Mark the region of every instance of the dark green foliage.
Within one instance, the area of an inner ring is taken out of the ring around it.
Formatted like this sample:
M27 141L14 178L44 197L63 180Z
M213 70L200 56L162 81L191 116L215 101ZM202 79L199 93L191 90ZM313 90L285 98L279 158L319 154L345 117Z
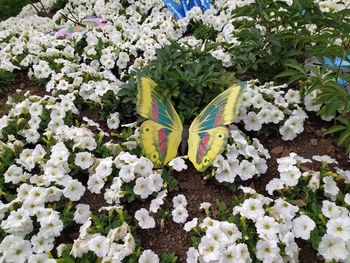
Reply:
M12 82L13 82L15 78L15 74L13 73L2 70L0 70L0 93L4 91L11 83Z
M31 0L0 0L0 21L2 21L7 19L10 17L16 16L21 11L24 6L32 2L37 2L37 0L29 1Z
M138 76L145 75L150 77L156 82L161 93L172 101L182 120L187 124L191 122L208 103L226 88L233 84L235 80L234 73L226 70L219 61L214 58L209 54L209 50L201 51L180 47L178 44L174 43L164 48L157 50L157 59L151 62L135 74ZM134 111L136 102L137 86L135 79L131 79L128 84L124 86L118 95L122 98L120 106L124 114L135 115Z
M344 17L349 14L350 10L345 10L334 13L323 13L316 2L300 0L296 1L290 6L283 1L265 0L258 0L250 5L237 8L234 12L234 17L243 19L234 26L239 29L236 35L239 44L232 47L231 54L233 58L234 66L238 70L238 75L247 78L257 78L263 82L272 80L274 76L286 69L285 64L293 61L297 61L302 63L309 58L320 53L328 53L328 45L338 38L343 39L350 33L349 19ZM316 29L312 30L310 24Z

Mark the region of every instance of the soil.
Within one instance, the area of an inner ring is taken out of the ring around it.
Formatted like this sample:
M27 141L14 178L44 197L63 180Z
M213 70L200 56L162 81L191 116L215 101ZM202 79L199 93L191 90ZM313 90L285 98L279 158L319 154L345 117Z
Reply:
M14 81L10 84L8 88L2 92L1 91L0 102L0 117L7 113L10 108L10 106L6 104L8 97L13 97L15 98L19 96L19 94L23 94L28 91L33 95L41 96L50 95L50 94L46 92L45 87L41 86L37 83L34 81L29 79L26 71L22 71L18 73L17 73ZM17 90L20 90L20 93L17 92Z

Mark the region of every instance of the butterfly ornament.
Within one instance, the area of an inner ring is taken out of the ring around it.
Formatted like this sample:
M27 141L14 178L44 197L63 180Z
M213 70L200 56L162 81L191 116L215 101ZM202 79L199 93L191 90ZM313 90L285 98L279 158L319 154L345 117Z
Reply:
M184 0L177 1L171 0L163 0L163 1L168 8L175 16L177 20L181 19L185 17L186 17L186 12L196 6L200 7L202 11L203 12L208 9L210 8L210 0L188 0L190 1Z
M80 34L82 35L88 32L88 27L92 27L98 29L100 29L106 26L106 22L100 17L85 17L79 24L72 26L66 26L60 29L56 32L54 32L54 36L58 38L65 38L69 40L74 36L72 35Z
M182 149L188 148L188 157L198 171L204 172L214 161L217 156L223 152L227 143L228 135L228 128L225 126L232 123L237 115L239 110L239 100L245 85L235 85L226 90L219 95L205 107L203 111L197 116L189 127L183 126L180 118L169 99L166 99L160 92L156 90L157 84L148 77L144 76L139 79L138 85L137 104L137 113L147 119L140 125L140 139L141 145L144 155L152 161L157 169L162 167L177 156L177 152L180 144L182 141Z

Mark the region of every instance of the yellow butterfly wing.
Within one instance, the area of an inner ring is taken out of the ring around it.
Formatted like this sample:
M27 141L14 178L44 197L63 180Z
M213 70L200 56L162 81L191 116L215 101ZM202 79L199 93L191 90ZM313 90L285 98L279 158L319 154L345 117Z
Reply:
M166 164L177 155L177 150L181 140L183 127L180 119L171 102L167 99L155 89L157 85L154 81L147 77L141 77L138 84L137 105L137 110L138 114L147 119L140 127L140 137L141 145L144 155L152 161L157 169Z
M220 94L209 104L205 108L194 120L189 129L189 133L188 146L189 150L188 155L190 160L198 171L204 171L212 164L216 157L224 151L227 143L228 133L228 129L224 126L232 123L237 115L239 110L239 102L242 91L244 89L244 85L235 85Z

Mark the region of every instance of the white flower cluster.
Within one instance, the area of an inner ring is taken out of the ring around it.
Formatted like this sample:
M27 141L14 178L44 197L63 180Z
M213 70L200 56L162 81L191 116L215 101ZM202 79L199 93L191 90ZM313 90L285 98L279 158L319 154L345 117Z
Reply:
M326 228L326 234L323 236L318 248L318 252L328 261L336 260L334 261L349 260L350 256L350 252L349 248L350 242L350 213L349 209L336 203L339 196L340 190L336 182L337 178L343 180L345 184L350 184L350 171L345 171L339 168L335 168L336 173L331 172L327 172L321 176L321 172L309 170L303 173L299 167L301 164L313 162L311 160L303 158L291 152L290 156L284 157L277 160L279 165L278 167L281 177L272 179L265 188L271 196L275 190L281 190L291 186L297 187L301 178L308 178L307 188L314 192L323 188L324 198L322 202L321 216ZM316 227L316 223L306 215L302 215L293 221L293 232L296 236L306 240L310 239L310 231ZM327 155L322 156L313 156L313 160L327 164L337 164L337 161ZM345 204L349 206L350 200L350 194L346 193L344 197Z
M88 234L87 230L91 224L90 218L85 224L81 226L80 230L80 234L78 239L74 240L73 246L71 251L71 255L77 258L90 251L94 252L98 257L102 258L103 262L110 262L117 261L121 262L125 258L134 252L135 248L135 241L133 236L130 231L130 228L127 223L124 222L121 226L110 230L107 236L104 236L100 234Z
M173 206L174 208L172 212L173 221L177 223L185 223L187 219L188 215L188 212L186 208L187 204L187 201L185 196L181 194L175 196L172 201L173 201Z
M198 226L206 233L201 239L197 249L193 247L188 250L187 255L187 262L252 262L251 253L255 253L256 258L263 262L298 262L299 249L296 243L296 238L309 239L311 231L316 227L315 223L312 219L305 215L297 215L299 208L281 199L273 200L256 193L252 188L241 187L245 194L251 197L243 199L241 204L233 208L233 215L241 222L239 225L225 221L218 221L209 217L204 218ZM251 224L252 223L257 234L258 238L256 241L256 251L251 251L251 247L245 241L250 240L250 236L253 230ZM190 227L193 228L197 227L197 219Z
M278 125L283 140L291 140L304 131L304 122L307 117L307 115L299 105L301 102L301 98L299 92L289 88L287 92L283 90L287 88L287 85L281 85L275 86L273 82L258 86L256 85L257 81L249 81L246 89L242 95L241 104L239 115L235 122L238 123L243 121L245 130L250 131L259 131L267 124Z
M217 156L213 164L216 168L215 177L217 181L221 183L224 182L233 183L238 175L242 181L247 180L265 173L268 167L266 160L271 156L259 141L259 140L254 137L252 141L248 139L244 133L239 130L235 126L231 126L230 131L230 137L233 141L233 143L227 145L227 152L225 156L221 155Z

